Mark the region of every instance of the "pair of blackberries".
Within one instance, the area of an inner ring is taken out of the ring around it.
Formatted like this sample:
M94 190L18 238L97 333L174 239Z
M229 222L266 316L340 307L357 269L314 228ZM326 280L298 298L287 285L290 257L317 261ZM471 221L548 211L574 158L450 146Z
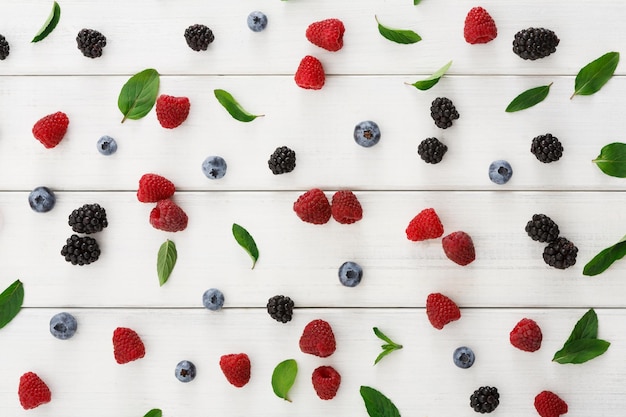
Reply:
M108 226L108 223L105 209L98 204L86 204L72 211L68 218L68 223L74 232L88 234L99 232ZM91 237L82 237L74 233L66 242L61 251L61 255L64 256L65 260L75 265L86 265L96 261L99 257L101 252L97 241Z
M558 225L549 217L544 214L534 214L531 219L526 225L525 230L532 239L539 242L549 243L544 249L543 256L544 261L549 265L558 269L565 269L575 264L577 255L578 249L573 243L566 238L559 236L560 232Z

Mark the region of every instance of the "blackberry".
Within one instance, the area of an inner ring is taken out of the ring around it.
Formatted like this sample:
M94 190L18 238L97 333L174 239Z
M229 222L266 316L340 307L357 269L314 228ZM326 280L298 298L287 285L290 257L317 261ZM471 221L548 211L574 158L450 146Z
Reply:
M470 405L476 412L483 413L489 413L495 410L499 404L499 394L496 387L484 386L474 391L474 393L470 397Z
M560 232L557 224L549 217L544 214L534 214L531 220L526 224L525 229L527 233L534 241L545 242L554 242L558 237Z
M76 38L78 48L85 57L92 58L102 57L103 49L106 45L106 38L103 34L96 30L90 29L81 29Z
M430 108L431 114L436 126L445 129L452 126L452 121L459 118L459 114L456 109L451 100L447 98L443 97L437 97L432 103Z
M293 171L296 165L296 153L291 149L285 146L277 148L270 157L268 161L268 165L271 171L276 175L286 173Z
M66 261L71 263L74 265L87 265L98 260L101 252L97 242L93 237L81 237L75 234L73 234L66 242L61 251L61 255L64 256Z
M560 41L556 34L551 30L543 28L535 28L531 27L531 28L521 30L515 34L513 42L513 52L525 60L534 60L546 57L555 52Z
M10 50L9 44L5 37L2 35L0 35L0 60L2 60L6 59L9 54Z
M277 321L284 323L291 321L293 313L294 303L289 296L277 295L272 297L268 301L267 306L267 310L270 316Z
M195 24L188 27L185 31L184 36L188 45L192 50L197 51L206 51L208 47L214 40L214 35L211 29L205 25L199 24Z
M418 153L422 160L423 160L427 163L436 164L440 162L443 158L448 149L447 146L434 137L432 137L423 140L418 146Z
M558 269L565 269L575 264L578 248L569 240L563 237L559 237L554 241L550 243L544 248L543 257L544 261L549 265Z
M530 152L535 155L538 160L544 163L548 163L559 160L563 153L563 147L560 141L550 133L546 133L548 134L536 136L532 141Z
M73 210L68 219L68 223L74 232L90 234L101 231L108 226L105 209L98 204L86 204L81 207Z

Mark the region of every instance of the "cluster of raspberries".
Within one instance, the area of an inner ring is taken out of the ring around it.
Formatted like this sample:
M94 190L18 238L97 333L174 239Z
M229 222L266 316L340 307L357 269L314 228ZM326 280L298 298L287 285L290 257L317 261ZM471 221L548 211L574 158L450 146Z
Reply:
M327 223L331 217L341 224L352 224L362 219L363 213L362 206L354 193L349 190L339 190L334 193L330 202L322 190L318 188L313 188L298 197L293 206L293 210L301 220L305 222L319 225Z
M168 232L178 232L186 229L188 222L188 217L184 210L173 201L172 198L175 192L175 186L171 181L164 177L153 173L147 173L142 176L139 181L139 187L137 193L137 198L140 202L149 203L157 203L150 213L149 222L154 228Z

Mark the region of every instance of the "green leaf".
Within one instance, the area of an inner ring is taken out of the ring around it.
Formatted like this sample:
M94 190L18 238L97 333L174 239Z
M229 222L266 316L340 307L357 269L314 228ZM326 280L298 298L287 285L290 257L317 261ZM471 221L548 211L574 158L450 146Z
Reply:
M166 240L160 247L158 252L157 263L157 270L159 281L160 286L164 285L167 281L176 263L177 259L177 250L174 242L170 240Z
M597 315L593 309L589 309L578 321L570 335L565 344L575 340L586 339L593 339L597 338L598 328L598 320Z
M569 363L574 364L580 364L586 362L599 356L606 352L610 345L610 342L600 339L578 339L565 344L563 348L557 352L555 354L552 360L561 364L565 364Z
M577 95L590 95L595 93L601 89L609 80L613 75L619 62L619 52L608 52L585 66L578 73L575 80L575 90L570 99Z
M19 312L23 303L24 293L23 285L19 279L15 281L0 294L0 328L5 327Z
M160 79L159 73L154 69L146 69L134 75L126 82L122 88L118 98L118 107L124 116L122 120L122 123L127 119L135 120L140 119L147 115L155 104L158 94Z
M249 254L253 261L252 266L253 270L259 257L259 252L255 242L253 238L247 230L241 226L233 222L232 228L232 232L235 239L240 246Z
M626 143L615 142L604 146L597 158L591 161L596 164L601 171L610 176L621 178L626 178Z
M387 343L382 345L381 348L384 350L376 357L374 364L375 365L383 358L387 355L396 350L404 348L403 346L392 341L392 340L376 327L374 327L373 330L376 336Z
M360 394L364 401L367 412L370 417L401 417L397 408L390 399L375 389L367 386L360 386Z
M414 5L418 5L421 1L422 0L413 0L414 4Z
M144 417L162 417L162 411L159 409L152 409L145 414Z
M417 43L423 39L416 33L411 30L395 29L384 26L379 22L376 16L375 17L376 21L378 25L378 29L381 35L387 39L394 42L402 44L410 44Z
M55 1L53 5L52 9L47 19L40 29L31 41L33 43L38 42L42 40L48 36L55 28L60 20L61 10L59 4Z
M452 61L449 62L426 79L421 80L414 83L410 84L420 90L424 91L429 89L438 83L442 76L445 74L452 64Z
M287 395L294 383L298 371L297 362L293 359L288 359L278 364L275 368L272 375L272 387L274 392L278 397L290 402L291 402Z
M553 83L550 84L529 89L523 92L513 99L507 107L505 111L508 112L514 112L526 109L531 107L543 101L548 95L550 88Z
M626 256L626 235L621 240L612 246L603 250L584 266L583 275L594 276L603 272L607 269L616 261Z
M214 94L217 99L222 106L226 109L233 118L239 121L244 122L250 122L258 117L262 117L264 115L255 115L251 114L242 108L242 107L233 97L230 93L224 90L219 89L215 89Z

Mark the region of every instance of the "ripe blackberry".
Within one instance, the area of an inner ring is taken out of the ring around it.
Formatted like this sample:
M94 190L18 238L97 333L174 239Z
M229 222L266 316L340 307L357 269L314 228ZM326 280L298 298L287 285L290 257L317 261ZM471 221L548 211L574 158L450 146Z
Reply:
M81 29L76 38L78 49L82 52L85 57L92 58L102 57L103 49L106 45L106 37L98 31L91 29Z
M521 30L515 34L513 44L513 52L525 60L534 60L546 57L555 52L560 41L556 34L551 30L543 28L535 28L531 27L531 28Z
M211 29L205 25L199 24L195 24L188 27L185 31L184 36L188 45L192 50L197 51L206 51L208 47L214 40L214 35Z
M564 237L560 237L550 243L544 248L543 257L544 261L549 265L558 269L565 269L575 264L578 248L570 241Z
M474 391L474 393L470 397L470 405L476 412L483 413L489 413L495 410L499 404L499 394L496 387L484 386Z
M423 140L418 146L418 153L422 160L423 160L427 163L436 164L440 162L444 156L448 149L446 145L441 142L435 137L431 137Z
M431 114L436 126L445 129L452 126L452 121L459 118L459 114L456 109L451 100L447 98L443 97L437 97L432 103L430 108Z
M296 165L296 153L291 149L285 146L277 148L270 157L268 161L268 165L271 171L276 175L286 173L293 171Z
M527 233L534 241L545 242L554 242L558 237L560 232L557 224L549 217L544 214L534 214L531 220L526 224L525 229Z
M81 207L73 210L68 219L68 223L74 232L90 234L101 231L108 226L105 209L98 204L86 204Z
M4 60L9 55L10 49L9 44L5 37L2 35L0 35L0 60Z
M272 297L268 301L267 306L267 310L270 316L277 321L284 323L291 321L293 313L294 303L289 296L277 295Z
M563 147L560 141L550 133L546 133L548 134L536 136L532 141L530 152L535 155L538 160L544 163L548 163L559 160L563 153Z
M66 261L71 263L74 265L87 265L98 260L101 252L97 242L93 237L81 237L75 234L73 234L66 242L61 251L61 255L64 256Z

